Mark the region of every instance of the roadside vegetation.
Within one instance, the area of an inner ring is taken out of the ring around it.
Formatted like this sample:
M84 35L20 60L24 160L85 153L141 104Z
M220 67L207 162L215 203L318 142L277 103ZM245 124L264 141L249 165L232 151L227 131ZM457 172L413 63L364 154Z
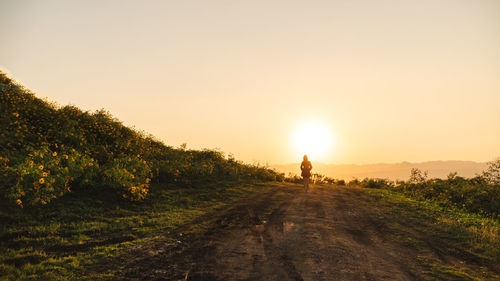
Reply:
M0 214L0 222L2 226L0 233L0 280L113 280L112 276L108 276L103 268L106 260L116 256L133 246L144 243L159 235L163 235L181 226L191 223L203 216L236 201L250 197L254 194L263 192L261 185L229 182L224 181L202 186L190 187L167 186L153 183L147 199L140 202L129 202L114 195L112 191L104 191L99 198L85 192L74 191L39 208L2 210ZM173 240L168 242L177 243Z
M364 188L365 191L376 199L372 207L372 217L382 221L389 230L383 238L397 242L418 252L417 261L422 268L428 280L499 280L500 274L500 221L485 216L468 212L462 209L448 206L436 201L416 199L394 189L376 188Z
M170 147L151 136L127 127L103 110L92 113L83 111L74 106L61 107L39 98L0 72L0 196L3 204L17 205L19 208L44 205L77 189L83 192L94 193L97 197L105 190L113 191L124 199L132 201L140 201L147 198L151 182L174 184L179 186L224 180L243 181L268 181L281 180L283 175L261 166L244 164L215 150L188 150L185 145L179 148Z
M472 178L464 178L457 175L457 173L452 173L445 179L429 179L426 172L423 172L417 169L412 169L409 180L405 181L391 181L384 179L365 179L360 181L356 180L350 182L350 184L357 184L363 187L370 188L383 188L399 192L414 199L433 201L444 207L450 207L459 209L486 217L498 220L500 219L500 158L488 163L488 168L482 174Z
M262 166L245 164L217 150L192 150L183 145L177 148L166 145L152 136L125 126L105 111L87 112L70 105L62 107L42 99L0 72L0 279L17 280L68 280L84 276L86 270L103 257L109 257L151 235L163 232L190 221L216 207L241 198L256 190L258 183L266 181L282 181L283 175Z
M458 176L457 173L450 173L446 179L433 178L429 179L426 171L422 171L418 169L412 169L408 181L393 181L386 179L376 178L354 179L348 182L342 179L335 179L319 174L313 174L311 179L313 183L320 184L335 184L341 186L345 185L354 186L360 186L366 188L385 189L401 193L413 199L430 201L435 202L441 206L464 210L471 213L498 220L500 219L500 157L488 163L488 168L479 175L472 178L466 178ZM284 180L288 182L302 183L302 178L296 175L290 175Z

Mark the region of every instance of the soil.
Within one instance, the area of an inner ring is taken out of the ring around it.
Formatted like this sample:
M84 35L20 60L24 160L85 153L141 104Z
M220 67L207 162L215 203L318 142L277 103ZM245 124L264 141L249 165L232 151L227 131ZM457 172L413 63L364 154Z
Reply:
M190 224L134 248L120 258L121 269L113 274L115 279L134 280L405 280L425 280L424 269L419 266L418 257L423 251L396 241L394 232L388 228L385 219L374 216L372 210L377 201L358 188L334 187L313 187L307 194L297 185L290 184L270 189L206 216ZM457 259L445 255L430 239L427 246L430 254L444 261ZM411 227L400 233L424 240L426 234L413 231Z

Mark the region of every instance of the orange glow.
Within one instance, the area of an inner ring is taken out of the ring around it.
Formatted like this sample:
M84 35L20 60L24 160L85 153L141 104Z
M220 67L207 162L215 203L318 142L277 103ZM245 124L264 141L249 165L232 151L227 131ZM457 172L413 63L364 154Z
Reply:
M320 122L310 121L311 122L304 123L297 127L292 137L293 144L296 150L300 156L306 154L312 159L319 160L319 159L324 160L327 152L334 147L334 140L333 135L330 129L324 124Z

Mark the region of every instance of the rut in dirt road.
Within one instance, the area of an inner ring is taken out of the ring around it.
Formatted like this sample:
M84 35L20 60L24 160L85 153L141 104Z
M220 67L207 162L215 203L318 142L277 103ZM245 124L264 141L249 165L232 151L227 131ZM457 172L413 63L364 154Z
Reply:
M307 194L296 192L283 199L286 203L273 210L267 221L250 227L236 230L221 241L215 241L214 249L208 257L214 266L206 267L201 264L192 268L193 277L207 275L216 276L220 280L379 280L383 279L394 280L411 280L418 279L417 271L412 269L405 261L411 254L405 249L398 248L383 239L384 229L383 225L366 218L360 204L352 200L350 192L344 189L328 189L318 188ZM248 215L252 216L253 210Z

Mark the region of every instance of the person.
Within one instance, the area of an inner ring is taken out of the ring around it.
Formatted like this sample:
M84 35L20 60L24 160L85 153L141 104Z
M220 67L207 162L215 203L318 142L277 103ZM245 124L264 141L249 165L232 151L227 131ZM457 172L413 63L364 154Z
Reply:
M301 174L303 178L304 188L306 193L308 192L309 184L309 180L311 176L311 172L312 166L311 162L309 161L307 155L304 155L303 160L300 167L302 172Z

